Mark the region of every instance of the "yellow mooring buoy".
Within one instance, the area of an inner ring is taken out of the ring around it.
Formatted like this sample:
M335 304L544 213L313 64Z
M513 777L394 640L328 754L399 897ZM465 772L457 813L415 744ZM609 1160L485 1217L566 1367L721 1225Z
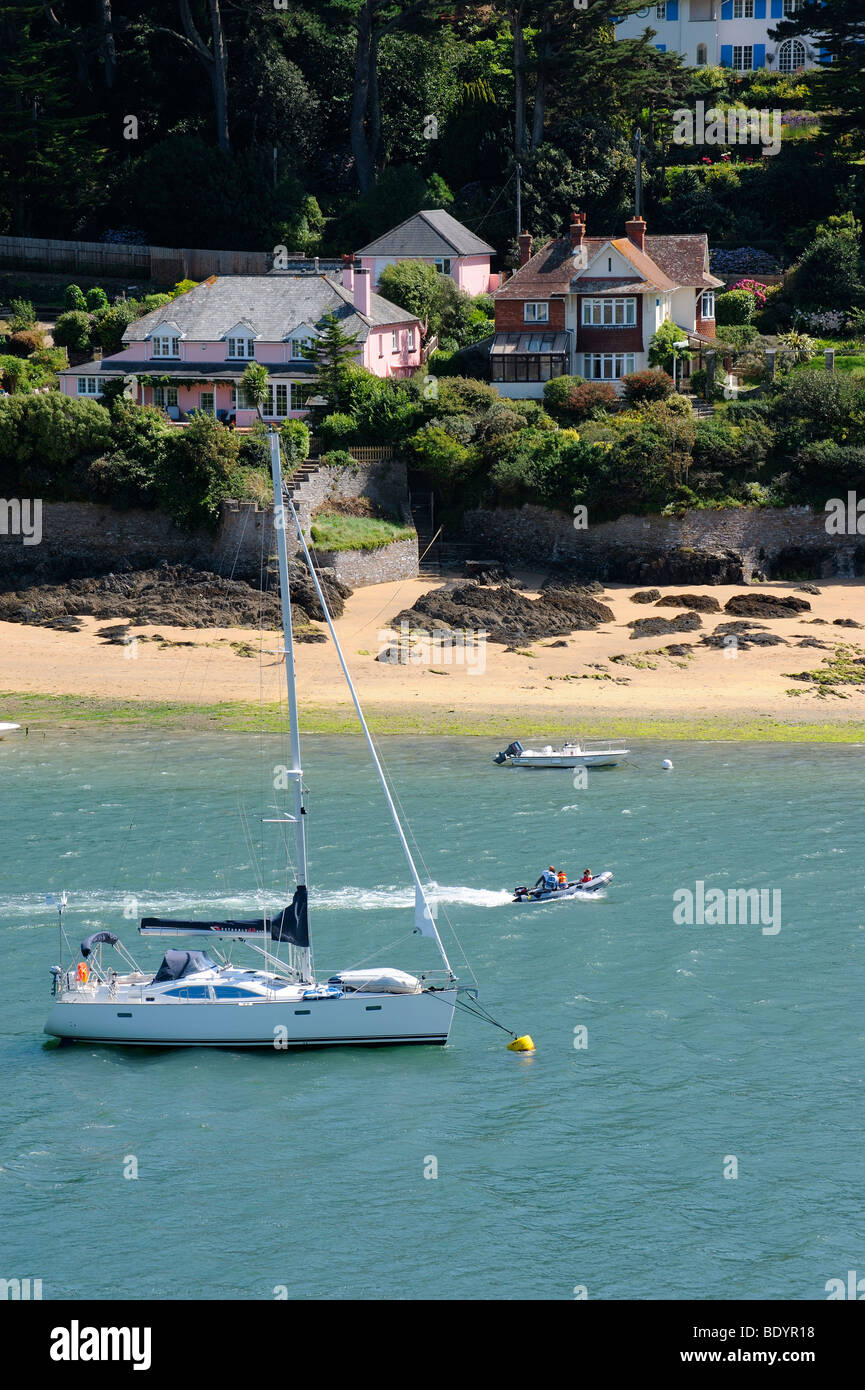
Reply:
M508 1050L519 1052L531 1052L535 1050L535 1046L530 1035L524 1035L515 1039L507 1044Z

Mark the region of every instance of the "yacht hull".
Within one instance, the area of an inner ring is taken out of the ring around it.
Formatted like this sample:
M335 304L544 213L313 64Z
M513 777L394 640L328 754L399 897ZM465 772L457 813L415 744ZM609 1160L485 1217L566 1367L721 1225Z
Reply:
M445 1045L455 1009L456 989L445 989L405 995L364 993L336 998L244 1003L202 1000L161 1002L90 1001L77 991L72 999L59 998L52 1008L44 1029L47 1034L69 1041L146 1046L185 1046L268 1047L278 1050L302 1047L416 1044Z

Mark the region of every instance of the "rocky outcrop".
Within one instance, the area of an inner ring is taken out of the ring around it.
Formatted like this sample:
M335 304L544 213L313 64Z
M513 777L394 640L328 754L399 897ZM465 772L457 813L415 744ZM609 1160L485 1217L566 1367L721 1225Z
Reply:
M721 612L719 601L713 597L696 594L689 594L685 593L659 598L655 601L655 606L678 607L706 613Z
M723 607L725 611L735 616L772 619L795 618L801 612L810 611L811 605L807 600L797 598L792 595L777 595L754 592L732 596Z
M661 597L660 589L655 588L651 588L646 590L636 592L631 595L631 601L643 604L656 603Z
M695 631L702 627L702 620L697 612L687 612L675 619L668 619L657 617L637 619L631 621L627 625L631 630L631 639L654 636Z
M242 580L235 580L185 566L164 564L152 569L69 580L66 584L34 586L0 595L0 620L45 626L75 626L74 618L81 615L109 619L120 618L147 624L157 623L186 628L235 627L278 629L281 625L280 601L275 582L269 591L263 592ZM294 562L290 567L294 627L299 640L319 640L324 635L309 626L313 620L324 620L307 567ZM332 615L341 616L350 589L324 574L320 581Z
M545 590L539 599L529 599L506 585L496 588L458 583L440 588L420 596L412 608L403 610L392 621L392 626L397 627L404 623L411 629L435 633L446 631L486 631L489 640L509 646L518 646L547 637L564 635L575 631L590 630L614 619L613 611L584 590L575 588L553 588Z

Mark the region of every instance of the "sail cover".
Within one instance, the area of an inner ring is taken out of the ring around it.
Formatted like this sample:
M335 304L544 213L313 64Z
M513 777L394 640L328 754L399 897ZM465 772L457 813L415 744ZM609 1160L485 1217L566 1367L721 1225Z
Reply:
M142 934L163 935L216 934L228 937L269 937L275 941L285 941L300 947L309 948L307 889L302 885L296 889L292 903L274 918L263 917L256 920L184 920L149 917L141 919L139 929Z
M310 943L308 924L308 893L305 885L298 885L292 903L284 909L282 913L270 922L270 936L275 941L285 941L302 948L308 948Z
M84 959L87 959L96 945L100 943L115 945L118 943L118 936L108 931L104 930L92 934L82 941L80 947L81 954Z

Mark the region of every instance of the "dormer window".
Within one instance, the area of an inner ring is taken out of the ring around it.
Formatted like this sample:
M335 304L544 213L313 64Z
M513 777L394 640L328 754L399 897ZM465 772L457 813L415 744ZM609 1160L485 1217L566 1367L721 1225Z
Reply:
M255 355L255 342L254 338L243 336L232 336L227 339L227 358L232 359L253 359Z
M527 302L524 303L524 321L527 323L547 323L549 320L549 302Z
M308 360L305 356L305 350L311 349L314 345L314 339L310 336L301 336L291 339L290 347L292 360Z
M177 358L180 354L180 338L176 335L170 334L163 336L155 336L152 340L152 356L162 358Z

